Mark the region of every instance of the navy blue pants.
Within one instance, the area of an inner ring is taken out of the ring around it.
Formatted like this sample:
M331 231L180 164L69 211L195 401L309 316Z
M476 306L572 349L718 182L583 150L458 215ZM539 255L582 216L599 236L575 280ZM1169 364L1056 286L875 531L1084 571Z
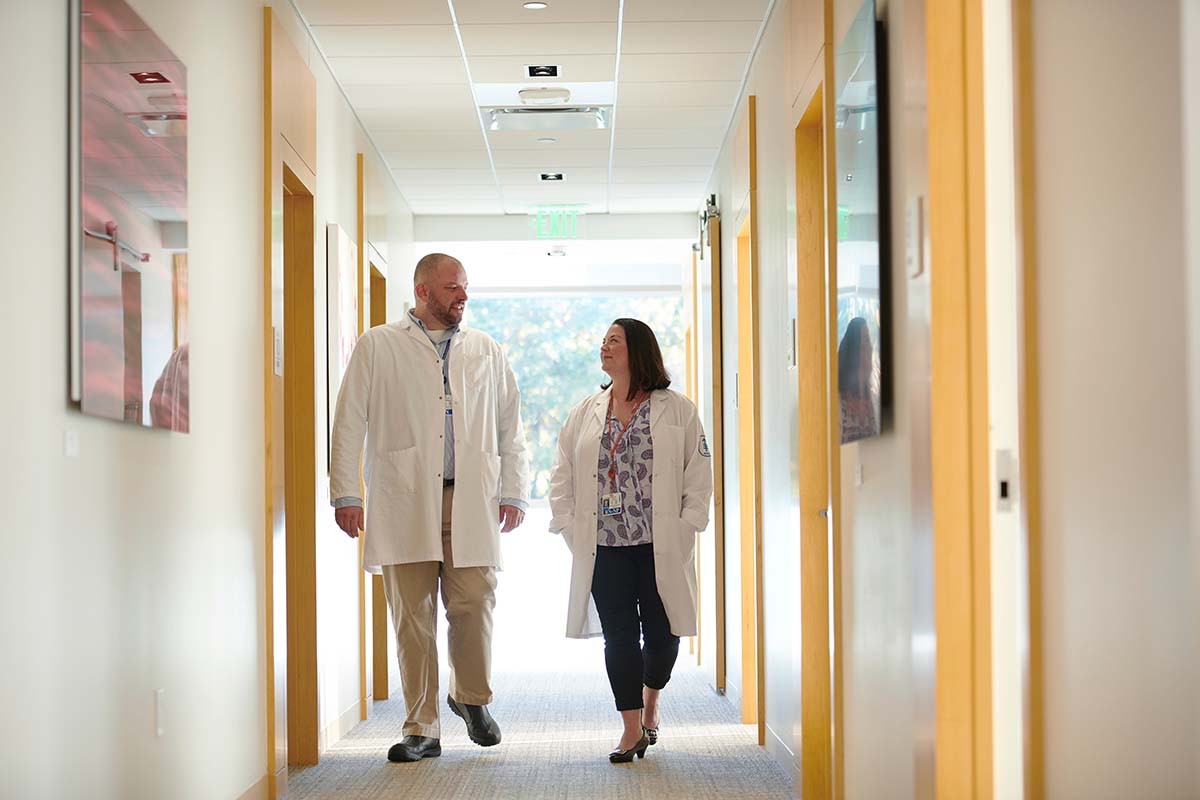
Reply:
M643 708L642 686L661 690L668 682L678 654L680 638L671 633L669 621L656 586L653 544L630 546L597 546L592 592L604 635L606 668L618 711L623 711Z

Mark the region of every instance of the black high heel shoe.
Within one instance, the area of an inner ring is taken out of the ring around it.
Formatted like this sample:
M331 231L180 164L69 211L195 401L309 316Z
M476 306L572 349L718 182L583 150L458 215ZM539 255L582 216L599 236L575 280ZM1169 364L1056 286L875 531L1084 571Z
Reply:
M658 736L658 728L648 728L642 725L643 735L647 740L649 745L652 746L657 744Z
M628 763L633 761L635 755L639 758L644 758L647 749L650 743L644 731L643 734L637 743L631 748L626 750L614 749L609 755L609 759L611 763Z

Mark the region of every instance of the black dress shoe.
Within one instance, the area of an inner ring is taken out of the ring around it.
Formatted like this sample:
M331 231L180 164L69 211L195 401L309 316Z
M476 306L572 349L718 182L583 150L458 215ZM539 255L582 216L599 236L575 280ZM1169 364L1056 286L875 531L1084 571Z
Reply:
M414 762L426 758L431 758L441 756L440 739L411 735L404 737L402 741L393 745L388 752L388 760L392 762Z
M465 704L456 701L448 694L447 701L450 708L454 713L465 721L470 739L479 746L487 747L497 745L501 740L500 728L485 706Z
M633 761L635 755L639 758L644 758L650 743L644 729L643 734L637 743L631 748L627 750L615 749L609 754L609 760L613 763L628 763Z

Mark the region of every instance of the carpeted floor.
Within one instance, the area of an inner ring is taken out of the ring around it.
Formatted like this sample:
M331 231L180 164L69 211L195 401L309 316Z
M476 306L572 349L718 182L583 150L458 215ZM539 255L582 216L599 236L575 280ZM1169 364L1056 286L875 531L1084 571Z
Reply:
M490 708L503 730L502 744L482 749L468 740L463 723L442 706L443 756L411 764L389 764L386 749L399 739L404 713L400 698L376 705L375 714L323 754L319 766L291 770L289 795L298 800L366 800L370 798L419 798L423 800L466 800L566 798L629 798L639 800L779 799L792 797L790 778L754 740L751 728L740 724L733 706L710 690L702 672L681 663L663 696L661 738L644 759L628 765L611 765L605 756L618 739L619 723L600 660L593 669L498 674L492 679L496 699Z

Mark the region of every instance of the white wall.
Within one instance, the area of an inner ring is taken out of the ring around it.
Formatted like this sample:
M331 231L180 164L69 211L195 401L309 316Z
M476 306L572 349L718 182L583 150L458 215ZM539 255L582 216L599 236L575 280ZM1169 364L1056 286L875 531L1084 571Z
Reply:
M0 702L10 735L1 757L5 796L26 798L235 797L265 774L264 662L261 636L263 508L261 320L261 13L253 3L237 0L182 5L160 0L137 1L137 9L189 68L190 134L191 435L185 436L87 418L67 408L66 4L4 1L0 31L0 65L9 77L1 90L8 120L0 129L0 267L6 282L0 324L7 388L0 395L4 424L0 514L5 556L0 564ZM166 689L166 736L154 738L153 691ZM63 458L63 433L69 429L80 434L81 457Z
M0 705L12 735L0 759L6 798L236 797L263 778L266 768L263 617L262 160L262 11L259 2L225 0L189 5L163 0L133 0L132 5L188 67L191 435L176 435L82 416L67 405L66 4L3 1L0 65L11 76L0 91L10 121L0 128L0 249L6 285L0 322L8 390L0 394L4 419L0 519L5 555L0 565ZM324 264L324 221L331 218L354 232L354 153L369 148L327 74L316 64L319 118L318 265ZM353 591L353 617L328 620L350 602L322 605L322 676L334 712L357 697L357 572L341 551L320 569L344 568ZM411 240L411 217L392 187L385 236L399 254ZM165 737L154 737L154 690L165 689ZM65 431L79 433L80 457L63 457ZM322 544L339 539L330 530L322 507Z
M1033 3L1035 154L1038 167L1037 224L1042 455L1046 790L1050 798L1197 797L1196 732L1195 576L1189 529L1186 352L1188 321L1185 297L1179 3L1109 0L1103 3Z
M896 391L883 437L842 448L843 626L840 643L844 656L846 798L916 797L914 770L916 693L913 676L913 585L917 556L910 504L912 463L910 418L921 410L908 393L908 288L904 267L904 203L925 188L922 4L913 0L891 0L886 11L895 30L891 43L893 204L892 321L893 360L888 365ZM795 768L794 747L800 721L797 446L797 377L789 362L791 320L796 312L796 247L794 127L809 98L792 105L810 69L822 69L811 40L819 41L823 2L811 0L779 0L764 34L744 91L757 97L759 308L763 465L766 665L768 746L787 770ZM733 375L737 367L736 192L736 136L731 131L710 184L722 207L725 401L728 668L732 700L740 687L738 447ZM858 2L836 3L834 30L847 31L860 6ZM905 8L912 22L901 35L900 19ZM863 485L855 485L855 466L863 465ZM911 51L917 53L918 72L911 69Z

